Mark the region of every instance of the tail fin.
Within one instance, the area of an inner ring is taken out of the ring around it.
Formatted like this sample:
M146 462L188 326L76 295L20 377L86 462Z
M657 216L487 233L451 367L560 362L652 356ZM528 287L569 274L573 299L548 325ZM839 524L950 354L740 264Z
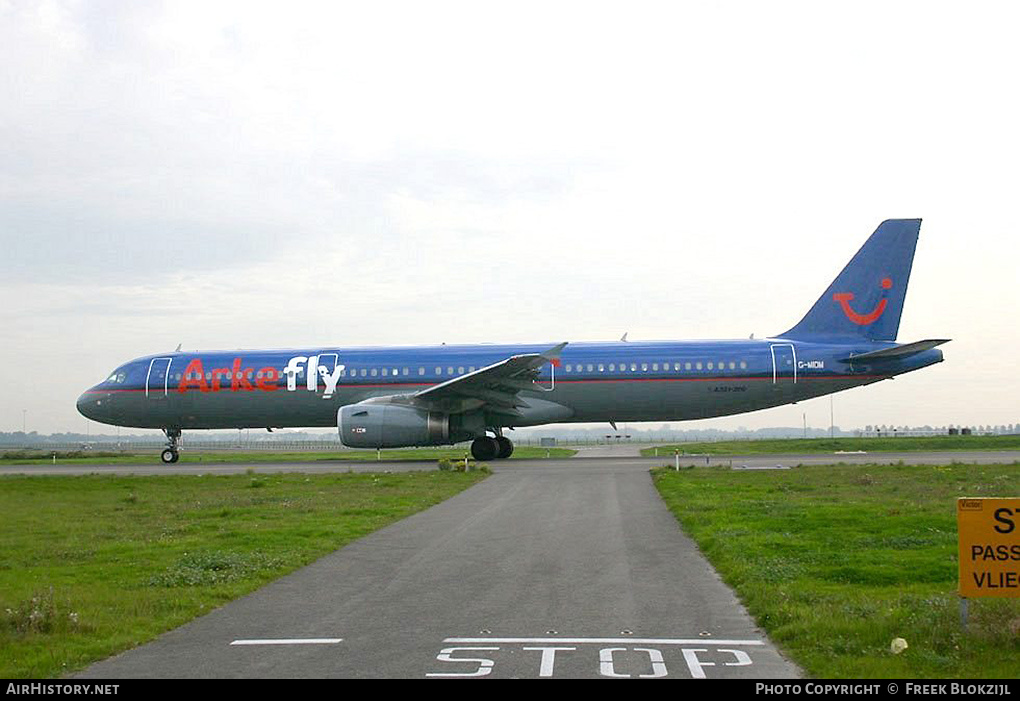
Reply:
M905 296L921 222L921 219L894 219L882 222L872 235L800 322L780 337L809 340L827 340L835 338L852 340L895 341L898 331Z

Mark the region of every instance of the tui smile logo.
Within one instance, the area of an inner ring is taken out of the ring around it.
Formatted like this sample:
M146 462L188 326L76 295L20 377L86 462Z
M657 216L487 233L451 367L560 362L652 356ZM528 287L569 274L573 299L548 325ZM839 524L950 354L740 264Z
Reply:
M855 324L863 326L873 323L879 319L886 309L887 304L887 300L884 295L873 310L867 314L859 314L851 307L850 303L854 298L853 293L836 293L832 296L834 301L839 302L846 317ZM888 277L881 280L881 285L884 290L888 290L892 288L892 280Z

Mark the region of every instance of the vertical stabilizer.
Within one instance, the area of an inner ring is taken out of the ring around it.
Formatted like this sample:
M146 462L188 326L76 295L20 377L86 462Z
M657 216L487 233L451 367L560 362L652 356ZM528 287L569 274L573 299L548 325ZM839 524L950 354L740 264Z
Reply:
M850 340L895 341L897 335L921 221L920 219L893 219L882 222L872 235L800 322L779 337L809 340L845 339Z

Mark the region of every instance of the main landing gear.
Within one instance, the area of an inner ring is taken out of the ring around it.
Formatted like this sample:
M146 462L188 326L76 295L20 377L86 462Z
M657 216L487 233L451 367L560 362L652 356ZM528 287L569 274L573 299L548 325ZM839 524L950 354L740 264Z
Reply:
M164 464L169 464L176 463L179 459L179 444L182 432L181 429L172 429L168 428L163 430L167 437L168 442L166 447L161 454L161 459Z
M485 436L477 438L471 443L471 450L472 456L477 460L482 461L509 458L513 451L514 447L512 442L507 438L501 435L494 437Z

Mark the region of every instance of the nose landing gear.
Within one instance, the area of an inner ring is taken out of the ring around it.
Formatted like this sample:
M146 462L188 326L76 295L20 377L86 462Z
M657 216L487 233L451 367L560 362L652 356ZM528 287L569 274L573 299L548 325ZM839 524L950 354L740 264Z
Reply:
M163 430L168 439L167 447L161 452L161 459L164 464L170 464L178 462L179 458L179 444L182 433L181 429L164 428Z

